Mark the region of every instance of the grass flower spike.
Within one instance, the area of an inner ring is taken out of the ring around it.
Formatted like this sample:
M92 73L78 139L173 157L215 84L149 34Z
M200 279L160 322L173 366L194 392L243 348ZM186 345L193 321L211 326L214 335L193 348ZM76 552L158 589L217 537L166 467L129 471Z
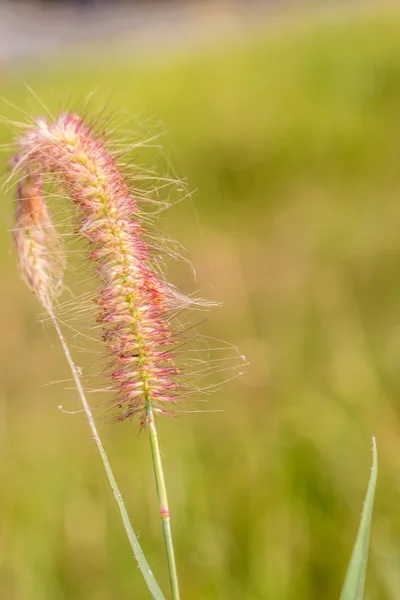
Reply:
M155 423L155 413L165 414L170 412L179 392L178 380L179 372L172 358L174 338L171 328L171 316L190 303L165 281L146 239L136 200L130 190L126 179L101 135L95 133L78 115L62 113L55 121L38 120L18 139L18 152L14 160L14 170L21 174L18 186L15 237L19 265L24 279L56 322L51 302L61 286L63 264L61 248L44 199L43 180L49 175L70 199L76 210L76 235L87 241L88 257L94 267L99 285L96 300L98 307L97 320L101 327L108 359L110 384L114 392L113 403L117 411L116 418L121 421L138 414L141 423L149 432L173 597L179 598L178 585L169 519L169 510Z
M98 319L104 330L103 336L111 361L111 375L115 388L115 404L119 410L118 418L122 420L139 412L144 423L150 403L156 412L167 412L169 403L174 402L177 387L175 381L177 370L168 352L172 344L171 333L168 326L168 315L182 305L182 299L161 278L151 263L149 250L143 240L142 228L139 222L137 204L113 158L105 148L104 142L94 135L77 115L62 114L52 125L41 121L20 140L21 151L18 157L18 165L25 171L37 173L35 194L41 199L40 174L48 172L56 174L77 209L79 234L90 243L89 258L93 261L101 283L97 300L100 309ZM23 182L20 188L28 186Z

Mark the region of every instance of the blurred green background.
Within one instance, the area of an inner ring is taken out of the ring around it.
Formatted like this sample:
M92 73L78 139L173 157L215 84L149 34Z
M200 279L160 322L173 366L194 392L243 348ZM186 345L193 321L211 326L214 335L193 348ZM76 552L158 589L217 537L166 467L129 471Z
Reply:
M183 599L337 599L355 537L371 461L371 435L377 438L380 466L367 587L368 599L390 600L400 598L400 12L396 5L384 9L346 10L289 17L231 40L140 61L128 55L99 57L95 64L73 55L53 63L24 69L3 68L0 95L35 117L44 111L21 82L23 78L52 112L69 105L79 109L93 89L92 108L123 109L137 117L147 133L168 130L160 141L165 149L138 150L138 159L187 178L193 196L167 211L161 227L183 243L198 275L195 283L188 267L168 264L182 290L194 289L224 305L211 310L202 331L237 346L250 362L243 376L228 383L198 408L207 412L159 421L165 461ZM79 600L144 599L149 597L135 565L83 414L63 414L57 406L73 411L79 408L72 386L47 383L70 377L51 327L40 322L38 304L17 277L9 230L12 226L13 192L3 192L0 256L2 274L0 324L0 598L6 600ZM112 426L99 417L99 426L145 551L165 590L167 578L148 444L135 422ZM7 120L25 121L21 113L4 102L1 111ZM0 125L1 143L8 144L15 132L11 124ZM126 118L116 110L112 122Z

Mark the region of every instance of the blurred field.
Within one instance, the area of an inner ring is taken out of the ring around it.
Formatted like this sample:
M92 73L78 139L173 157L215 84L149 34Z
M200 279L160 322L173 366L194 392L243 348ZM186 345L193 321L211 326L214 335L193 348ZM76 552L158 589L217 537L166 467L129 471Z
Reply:
M384 11L333 15L309 21L290 21L253 38L159 61L105 58L95 66L74 59L22 74L52 112L66 105L79 108L94 88L93 107L124 108L154 133L165 127L163 157L158 149L138 151L139 162L150 160L166 171L170 162L197 193L168 212L161 226L185 245L198 274L194 284L188 267L170 268L183 290L199 289L203 295L225 304L211 311L203 331L238 346L250 363L244 376L231 382L198 408L224 411L187 415L159 422L167 472L183 598L230 600L337 599L356 531L371 460L371 435L377 435L380 466L367 595L375 600L400 598L400 11L393 7ZM0 256L2 274L0 324L0 598L6 600L104 600L148 597L132 558L83 416L63 414L57 407L78 410L75 394L63 385L43 385L70 377L51 328L38 323L38 306L18 278L11 250L12 193L3 198ZM98 422L145 551L165 588L167 579L146 435L139 435L136 424L111 425ZM0 85L1 95L33 115L44 111L21 83L21 74L8 71ZM2 111L7 119L24 119L17 111L4 103ZM1 144L10 141L13 129L1 124Z

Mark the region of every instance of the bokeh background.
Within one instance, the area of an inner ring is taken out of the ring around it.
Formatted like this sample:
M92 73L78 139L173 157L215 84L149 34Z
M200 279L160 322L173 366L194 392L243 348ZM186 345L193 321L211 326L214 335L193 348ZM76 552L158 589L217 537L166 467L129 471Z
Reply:
M11 122L69 107L89 107L93 114L104 108L114 124L118 122L142 139L165 132L150 148L137 150L137 161L186 179L193 194L165 213L161 229L180 240L196 268L196 282L187 266L168 264L181 288L224 303L211 311L201 329L208 335L238 347L249 362L244 375L229 382L197 408L206 411L159 421L166 467L183 598L231 600L338 599L357 527L371 462L371 435L377 438L380 466L366 597L376 600L400 599L400 4L239 2L169 3L0 3L0 73L2 162L5 174L7 147L16 131ZM13 199L6 186L2 192L0 247L1 288L0 341L0 598L6 600L105 600L149 597L136 568L83 414L63 414L80 408L70 384L46 384L71 377L51 328L40 320L38 304L19 279L11 246ZM137 531L153 569L167 589L167 576L147 439L136 423L106 424L100 414L98 422Z

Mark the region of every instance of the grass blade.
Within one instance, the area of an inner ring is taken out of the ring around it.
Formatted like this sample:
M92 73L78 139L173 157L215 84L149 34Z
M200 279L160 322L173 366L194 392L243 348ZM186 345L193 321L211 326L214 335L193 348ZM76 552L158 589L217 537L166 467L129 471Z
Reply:
M360 524L356 540L346 576L345 582L341 593L340 600L363 600L365 578L368 556L371 521L372 516L378 468L377 452L375 438L372 438L373 446L373 461L371 473L363 508Z

